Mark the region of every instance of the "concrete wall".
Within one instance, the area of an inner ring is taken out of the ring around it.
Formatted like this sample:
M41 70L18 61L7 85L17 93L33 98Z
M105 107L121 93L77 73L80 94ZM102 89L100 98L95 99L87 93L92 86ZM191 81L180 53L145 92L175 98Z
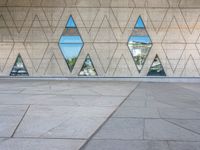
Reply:
M158 55L162 63L167 76L172 77L199 77L200 73L200 17L200 0L0 0L0 76L9 76L11 70L18 54L20 53L22 57L30 76L64 76L68 77L77 76L81 68L86 56L89 52L97 72L100 77L141 77L146 76L156 54ZM84 46L78 60L72 73L70 73L58 45L58 42L68 19L69 15L72 15L77 25L84 42ZM142 17L153 44L153 46L148 56L145 64L140 74L138 72L128 48L127 42L137 20L138 16Z

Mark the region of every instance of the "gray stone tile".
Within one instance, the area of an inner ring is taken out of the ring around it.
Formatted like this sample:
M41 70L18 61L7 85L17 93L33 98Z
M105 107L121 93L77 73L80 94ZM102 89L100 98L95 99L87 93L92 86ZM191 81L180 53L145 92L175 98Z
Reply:
M84 149L85 150L169 150L167 142L148 141L142 141L124 140L91 140L88 144Z
M200 112L189 110L191 109L187 109L181 108L183 109L178 108L180 109L176 108L160 108L157 110L159 110L161 118L170 118L174 119L172 118L177 119L200 119Z
M13 139L8 139L4 141L0 142L0 149L3 150L77 150L83 145L85 141L83 140L74 140L56 139L19 139L11 138Z
M170 122L171 122L180 126L187 129L200 134L200 120L187 120L183 119L185 120L180 119L182 120L174 119L165 119L168 120Z
M142 139L143 137L143 131L144 121L143 119L139 119L123 118L111 118L104 125L98 132L94 137L94 139Z
M48 138L65 138L82 139L86 139L90 137L105 120L107 118L88 118L84 117L82 118L74 117L70 117L62 120L53 118L51 119L43 118L39 119L31 118L25 120L21 125L17 131L14 137L29 137Z
M28 106L23 105L25 106L8 105L0 105L0 137L8 137L12 136L13 133L20 121L26 110Z
M133 107L120 107L116 112L113 117L127 117L142 118L160 118L159 114L157 110L157 108L141 108L137 107L139 108Z
M16 95L10 94L3 94L1 95L0 104L15 104L19 105L23 104L40 105L51 105L74 106L88 106L107 107L114 107L119 105L125 98L126 97L114 96L79 96L57 95L26 95L20 94Z
M169 144L170 150L199 150L200 148L200 142L169 142Z
M22 117L23 116L0 116L0 137L11 137L13 133L20 121Z
M104 121L114 110L114 108L110 107L78 107L56 106L36 106L36 105L31 107L29 111L26 115L23 121L19 127L15 135L15 137L41 137L62 138L88 138Z
M27 105L0 105L0 116L22 116L25 112L28 107Z
M187 141L200 141L200 135L192 132L183 128L180 127L167 121L159 119L149 119L145 120L145 127L144 138L150 140L170 140Z

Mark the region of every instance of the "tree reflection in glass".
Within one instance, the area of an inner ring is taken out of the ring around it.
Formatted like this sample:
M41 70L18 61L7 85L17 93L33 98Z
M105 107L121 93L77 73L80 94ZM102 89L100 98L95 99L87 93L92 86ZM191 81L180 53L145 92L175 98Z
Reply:
M17 58L14 65L10 74L10 76L28 76L29 75L25 66L22 59L20 53L17 57Z
M59 45L63 55L69 68L69 69L71 73L73 69L77 60L81 50L84 44L81 37L76 25L71 15L68 20L67 24L63 32L59 42Z
M95 69L92 61L89 55L89 53L86 57L85 61L84 61L83 65L79 74L79 76L97 76L97 73Z
M148 73L148 76L166 76L166 74L162 65L158 56L156 54L156 56L152 64Z
M129 49L133 57L135 63L139 72L141 71L147 57L150 50L152 46L152 42L146 30L145 26L141 17L139 15L139 17L134 28L132 33L130 37L129 36L128 45Z

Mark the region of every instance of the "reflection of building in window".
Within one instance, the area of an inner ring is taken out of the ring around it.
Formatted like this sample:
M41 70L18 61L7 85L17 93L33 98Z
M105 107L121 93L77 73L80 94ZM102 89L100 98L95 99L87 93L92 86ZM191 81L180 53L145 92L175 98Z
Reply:
M97 74L97 73L95 69L92 61L89 55L87 55L82 67L82 68L79 74L81 76L96 76Z
M148 76L166 76L165 72L162 65L158 56L156 54L156 56L152 64L148 73Z
M128 46L133 57L135 63L139 72L141 71L147 57L150 50L152 46L152 42L147 32L141 17L139 17L134 28L132 33L130 37L129 36Z
M10 74L10 76L28 76L28 73L26 68L20 55L21 54L19 54L16 60L14 65Z
M75 23L71 15L68 20L67 24L64 30L60 39L59 44L60 48L68 66L70 71L72 72L73 69L77 60L81 50L83 46L83 42L79 32Z

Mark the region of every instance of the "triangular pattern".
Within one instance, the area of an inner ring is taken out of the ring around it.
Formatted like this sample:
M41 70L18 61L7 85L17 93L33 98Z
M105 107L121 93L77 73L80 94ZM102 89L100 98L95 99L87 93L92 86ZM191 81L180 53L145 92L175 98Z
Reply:
M54 6L52 7L58 6L56 7L61 6L63 6L61 7L65 6L65 1L63 0L43 0L41 4L41 6Z
M52 55L52 57L48 65L47 69L45 73L45 75L50 76L62 76L63 74L57 61L54 55Z
M101 7L109 7L111 3L112 0L99 0L99 1L101 5Z
M126 77L131 76L130 68L129 68L127 63L123 55L122 55L119 60L118 65L117 65L115 70L113 74L113 76L117 76Z
M78 29L76 25L72 16L70 16L68 20L65 28L62 34L59 42L59 46L62 53L65 59L67 64L70 71L71 73L75 65L82 48L84 44Z
M151 7L152 8L153 7L160 8L164 7L163 8L169 7L169 4L167 0L146 0L146 7Z
M13 67L11 71L10 76L28 76L29 75L25 65L20 54L17 56L17 58Z
M166 74L160 60L157 54L151 66L147 75L148 76L166 76Z
M100 5L99 0L77 0L76 2L76 6L79 7L100 7Z
M78 0L65 0L66 6L69 6L67 7L71 6L75 6L76 5L76 1Z
M3 71L9 56L10 56L10 54L13 48L14 44L12 43L0 43L0 67L1 71Z
M7 6L16 6L14 7L19 6L31 6L31 0L7 0Z
M181 0L168 0L170 7L178 7Z
M182 34L177 22L175 18L173 16L173 18L169 26L166 34L163 40L164 43L185 43L185 40ZM174 34L175 33L177 34Z
M55 32L56 28L58 25L60 19L64 10L63 8L43 8L45 14L48 20L50 26L53 32Z
M31 28L30 28L27 36L25 41L28 42L40 42L38 43L45 42L43 43L48 42L48 40L46 36L44 31L43 30L42 26L38 17L39 16L35 16L34 20L33 20Z
M85 59L82 67L80 71L79 76L97 76L97 73L92 61L92 59L91 59L89 54L88 54Z
M160 28L165 16L166 16L167 12L167 9L148 9L147 7L147 12L153 25L155 31L158 32Z
M130 7L132 7L130 8L135 7L135 5L133 1L134 0L112 0L111 3L111 7L120 7L118 6L123 7L127 7L125 8Z
M109 42L113 42L113 43L117 42L116 38L114 34L110 24L107 18L108 17L104 17L104 18L101 25L99 30L96 36L95 41L96 42L105 42L105 43Z
M152 42L146 30L145 26L141 17L140 15L136 23L132 33L130 37L129 38L128 42L128 46L134 61L136 65L139 72L141 71L152 46Z
M193 8L191 7L198 8L200 7L200 1L198 0L188 0L190 1L186 0L181 0L179 6L179 7L190 8L190 7Z
M37 71L44 55L46 50L48 46L48 43L25 43L25 46L28 53L30 57L34 67L36 71Z
M171 66L173 70L174 72L175 70L177 65L185 49L186 45L187 44L162 44L162 46L167 56Z
M200 14L199 13L199 9L196 10L196 9L191 10L187 9L181 9L181 10L183 14L184 19L185 19L189 29L191 33L193 32L196 25L198 21Z
M98 9L94 8L77 8L82 19L87 31L89 32L93 24L95 19L98 12Z
M106 72L108 68L114 54L116 50L117 46L117 44L115 43L109 43L109 46L107 43L107 47L104 47L105 44L103 43L94 43L94 46L99 57L101 63L105 72Z
M124 31L127 26L128 22L130 19L132 12L132 8L112 8L114 14L117 20L122 32L124 32Z
M0 41L3 42L13 42L13 40L8 28L2 15L0 15Z
M145 7L146 5L146 0L134 0L136 7Z
M190 56L187 61L184 68L182 74L181 72L181 76L188 77L199 77L199 72L194 61L194 59L190 54Z
M18 31L19 32L20 32L23 26L28 14L28 12L30 8L24 7L8 7L8 9L13 20Z

